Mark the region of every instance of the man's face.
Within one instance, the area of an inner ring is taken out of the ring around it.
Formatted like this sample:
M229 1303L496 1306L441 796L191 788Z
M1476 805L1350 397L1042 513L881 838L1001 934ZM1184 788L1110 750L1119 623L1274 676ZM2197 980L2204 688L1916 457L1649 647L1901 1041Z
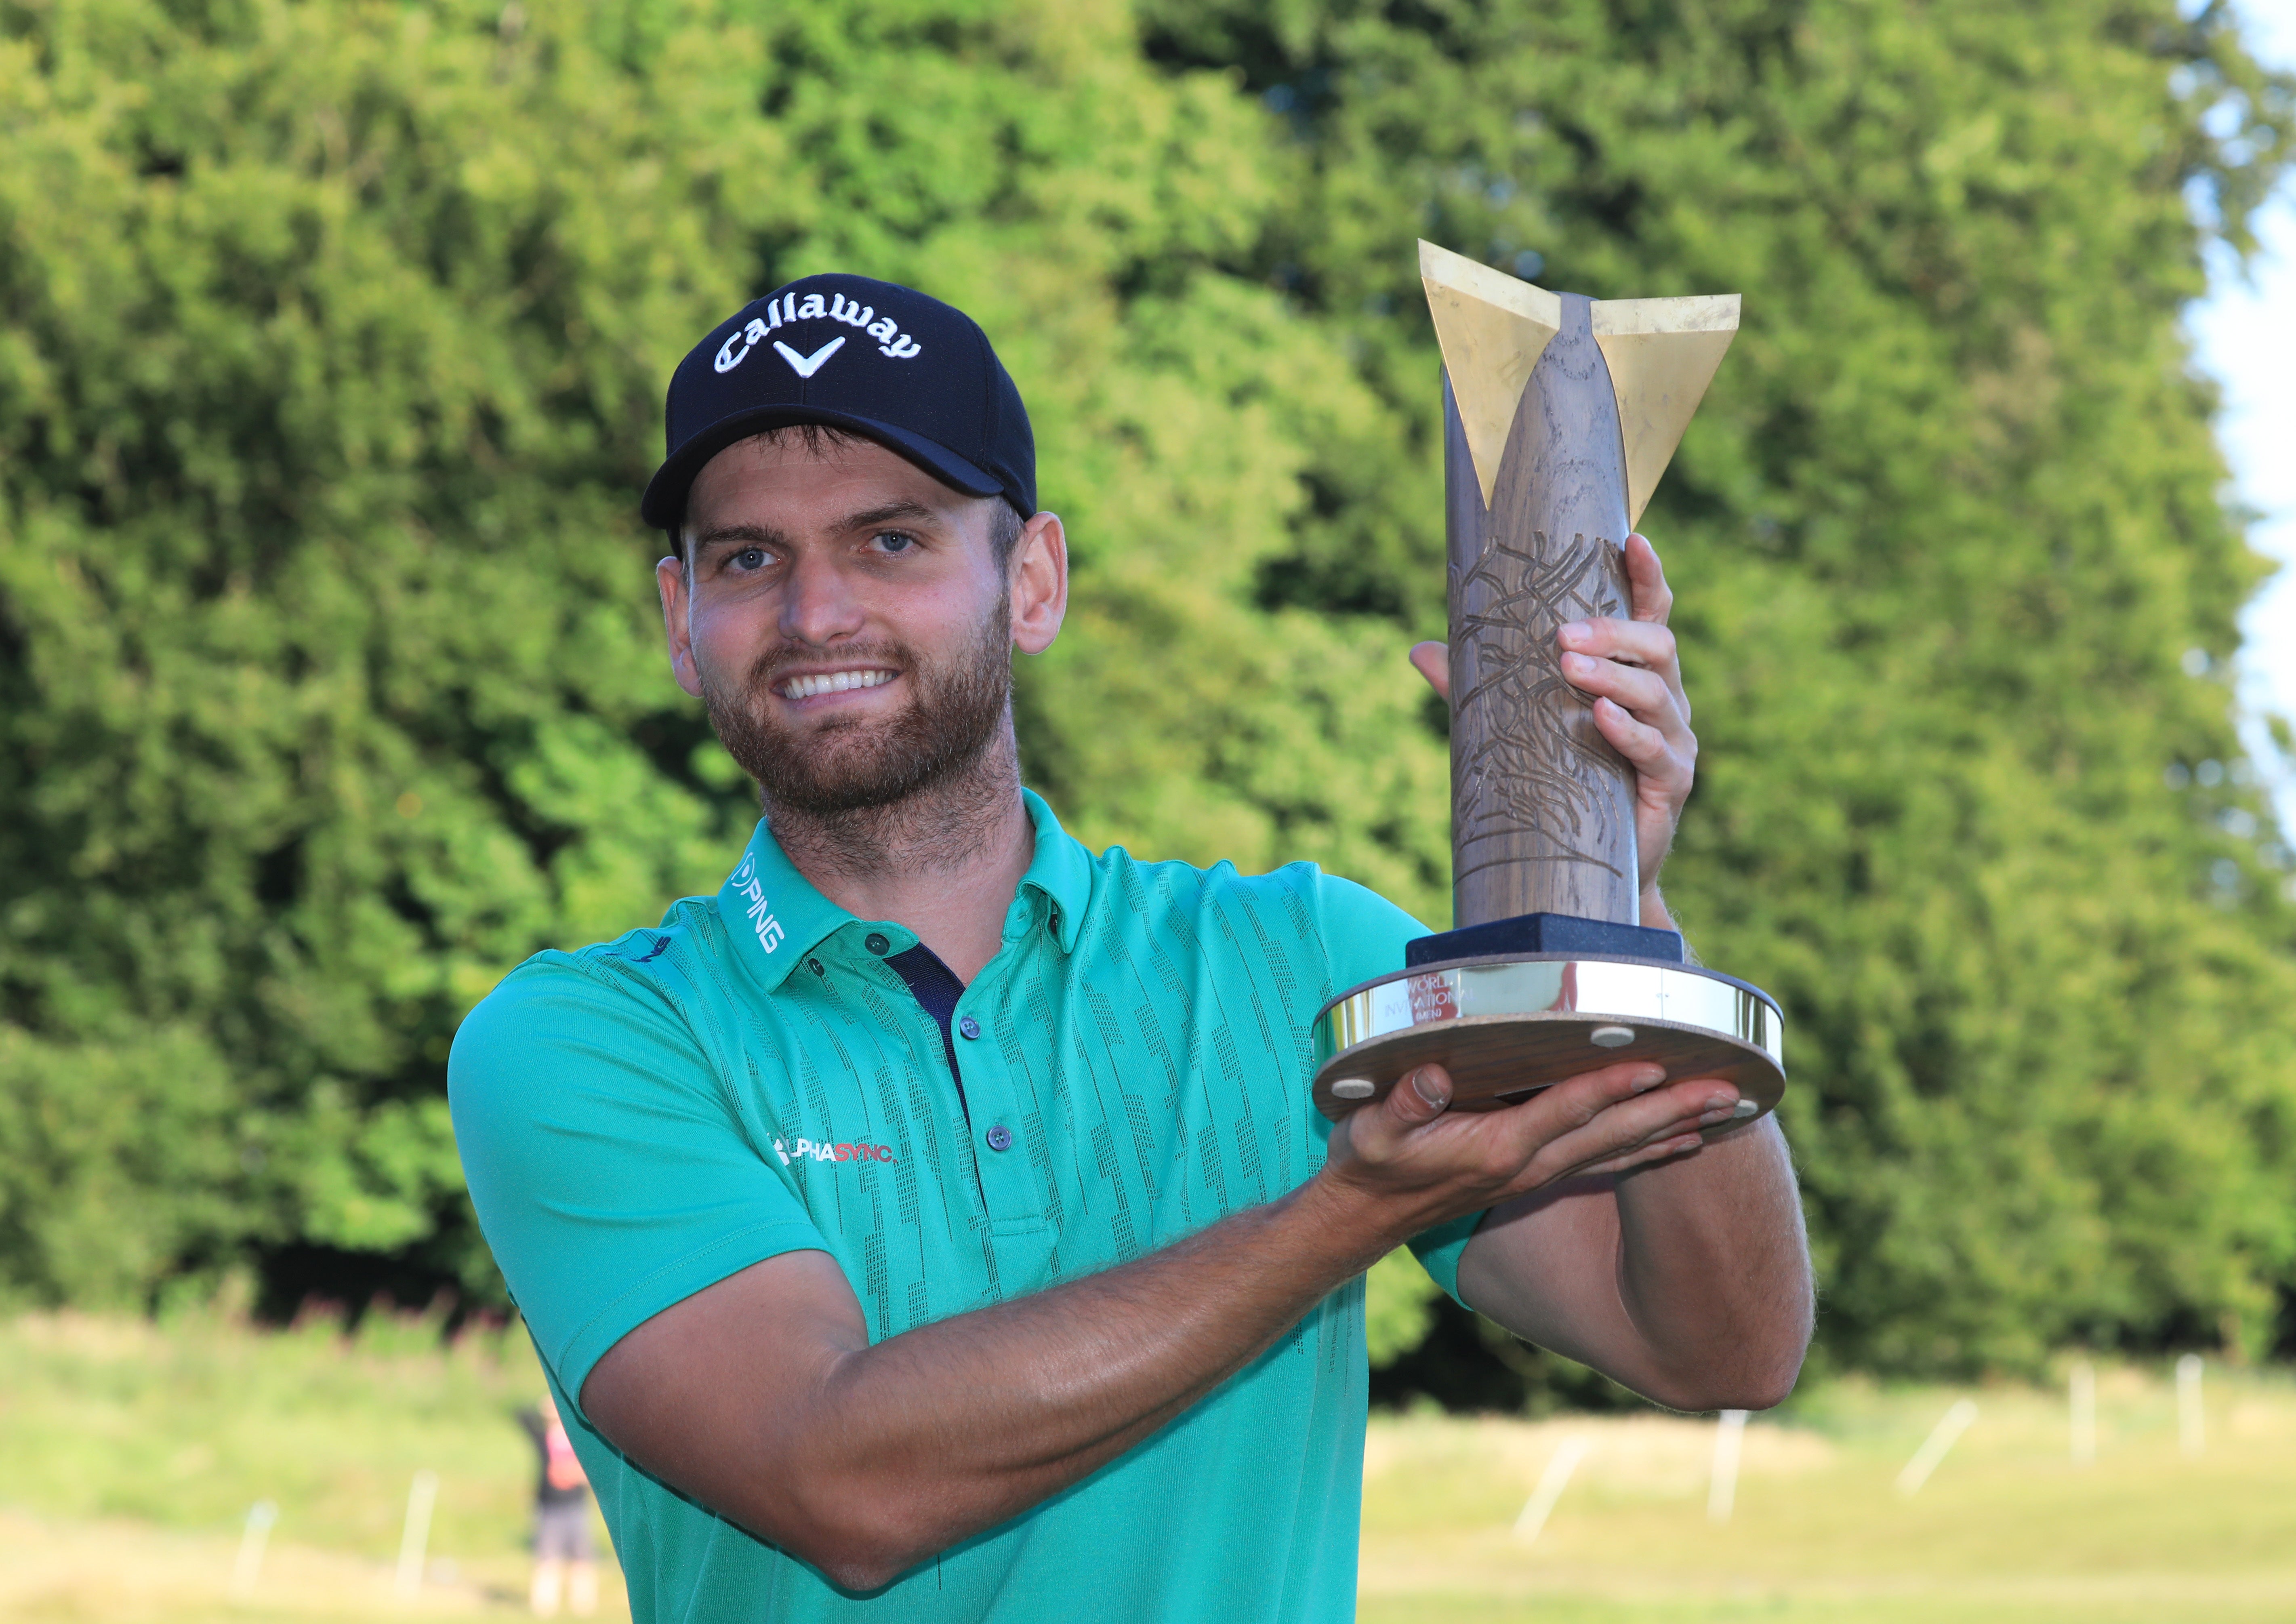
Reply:
M876 443L785 434L739 442L708 463L689 492L685 541L690 568L666 558L658 570L674 666L682 686L704 700L720 740L777 808L826 814L893 804L969 767L1002 730L1009 697L1012 647L1041 649L1057 628L1060 603L1041 603L1046 514L1029 523L1008 570L998 566L992 540L1001 499L965 496ZM1065 602L1065 552L1060 553L1056 598Z

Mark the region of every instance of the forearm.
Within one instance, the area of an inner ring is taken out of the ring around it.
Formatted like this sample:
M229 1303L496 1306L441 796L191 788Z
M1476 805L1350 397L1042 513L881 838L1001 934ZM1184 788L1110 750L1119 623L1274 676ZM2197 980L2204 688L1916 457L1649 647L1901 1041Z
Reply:
M1589 1365L1658 1402L1681 1409L1766 1408L1790 1391L1808 1339L1813 1308L1808 1262L1790 1162L1775 1124L1766 1119L1685 1157L1616 1177L1587 1178L1552 1187L1496 1209L1471 1243L1458 1272L1462 1293L1470 1303L1517 1334Z
M1788 1150L1774 1119L1764 1119L1676 1163L1626 1176L1616 1181L1616 1275L1621 1308L1639 1337L1652 1380L1664 1400L1685 1408L1768 1407L1790 1392L1810 1337L1815 1295L1800 1203Z
M1728 1133L1689 1158L1646 1169L1614 1181L1616 1275L1620 1309L1637 1333L1653 1380L1687 1395L1730 1389L1747 1400L1726 1407L1767 1407L1790 1390L1808 1344L1814 1316L1814 1290L1795 1175L1784 1136L1773 1118ZM1641 895L1642 923L1654 928L1680 931L1654 882ZM1685 1403L1690 1408L1726 1407L1718 1401Z
M811 1556L846 1583L879 1584L936 1552L1041 1502L1149 1436L1256 1356L1322 1298L1366 1267L1398 1240L1319 1178L1277 1202L1238 1214L1185 1241L1114 1270L846 1351L824 1370L813 1401L783 1412L775 1435L759 1439L754 1458L775 1463L737 1504L710 1503Z

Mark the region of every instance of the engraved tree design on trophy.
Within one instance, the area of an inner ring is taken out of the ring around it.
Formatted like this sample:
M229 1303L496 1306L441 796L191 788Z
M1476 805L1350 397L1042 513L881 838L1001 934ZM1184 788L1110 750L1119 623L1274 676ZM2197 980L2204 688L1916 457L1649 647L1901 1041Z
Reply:
M1456 766L1455 822L1462 849L1518 833L1535 837L1535 850L1507 842L1461 865L1461 874L1508 859L1585 863L1616 875L1621 872L1603 857L1614 800L1611 792L1624 766L1593 727L1590 700L1566 683L1554 641L1557 629L1570 619L1625 616L1629 610L1618 585L1622 566L1618 545L1606 538L1576 535L1566 547L1534 530L1529 552L1504 536L1494 538L1465 575L1453 570L1454 635L1466 644L1468 680L1455 696L1456 713L1464 718L1473 707L1498 707L1496 723L1472 730L1480 743Z

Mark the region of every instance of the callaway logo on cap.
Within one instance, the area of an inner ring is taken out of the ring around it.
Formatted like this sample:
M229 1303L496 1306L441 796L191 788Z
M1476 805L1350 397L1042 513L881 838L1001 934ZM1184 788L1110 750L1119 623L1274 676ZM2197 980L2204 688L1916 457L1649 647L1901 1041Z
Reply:
M667 394L666 459L645 489L642 512L648 524L673 531L680 525L691 481L718 451L767 429L808 422L849 430L884 444L953 488L976 496L1001 495L1025 518L1036 513L1033 438L1019 393L977 323L951 307L906 287L842 274L826 274L793 282L746 307L701 340L676 368Z

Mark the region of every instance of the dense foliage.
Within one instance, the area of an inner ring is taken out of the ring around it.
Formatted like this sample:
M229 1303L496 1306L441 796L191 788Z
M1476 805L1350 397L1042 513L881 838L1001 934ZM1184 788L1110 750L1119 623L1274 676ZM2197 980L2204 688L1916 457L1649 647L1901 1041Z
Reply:
M1250 5L1208 0L747 4L742 0L0 0L0 1283L39 1300L135 1300L252 1259L278 1291L382 1276L498 1291L461 1198L440 1086L459 1014L526 952L617 931L718 878L751 814L733 771L661 668L634 496L658 444L660 382L691 338L758 290L831 267L913 282L971 309L996 337L1037 419L1045 491L1077 541L1078 610L1021 694L1028 771L1086 839L1249 867L1312 857L1441 922L1447 864L1441 731L1398 652L1442 625L1433 352L1411 269L1415 234L1595 296L1740 290L1748 325L1646 521L1674 572L1706 757L1669 890L1708 957L1778 992L1792 1022L1791 1128L1806 1165L1834 1357L1898 1369L2016 1364L2065 1341L2263 1341L2296 1266L2296 981L2277 844L2237 760L2223 665L2257 567L2216 497L2221 472L2176 323L2210 229L2232 237L2282 161L2287 105L2217 12L2057 0L2027 8L1780 0ZM1406 1269L1381 1275L1382 1349L1406 1348L1425 1323Z

